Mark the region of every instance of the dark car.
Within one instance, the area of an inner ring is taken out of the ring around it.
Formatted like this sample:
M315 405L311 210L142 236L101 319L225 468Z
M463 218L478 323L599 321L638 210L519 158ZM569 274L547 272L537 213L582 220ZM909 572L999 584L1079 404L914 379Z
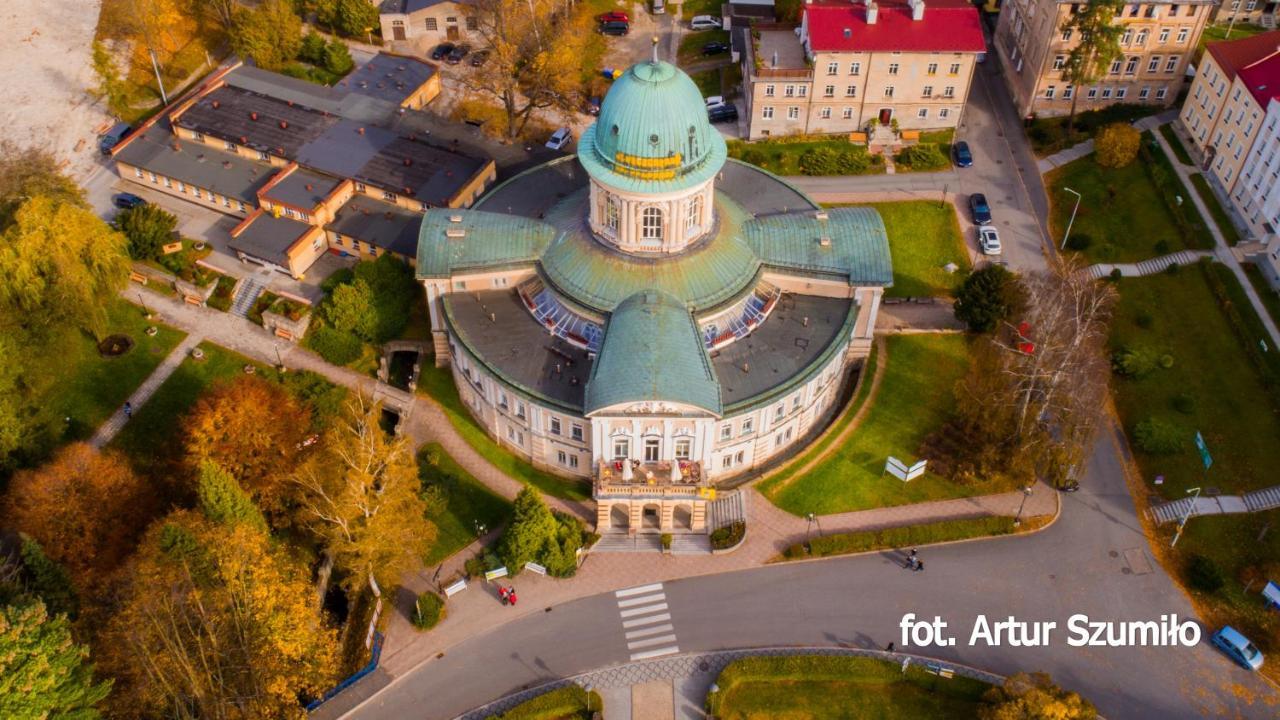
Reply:
M122 122L115 125L100 137L99 142L99 148L102 154L109 155L111 151L132 129L130 125Z
M470 62L470 65L474 67L481 67L487 60L490 53L488 50L482 50L472 54Z
M117 194L113 198L113 203L117 208L124 209L131 209L142 205L146 205L147 201L140 197L130 193L125 192Z
M973 166L973 157L969 145L964 141L959 141L953 147L953 151L955 158L955 162L958 167L965 168Z
M969 196L969 205L972 217L974 222L979 225L986 225L991 224L993 220L990 208L984 194L980 193L975 193Z
M461 62L470 52L470 46L465 44L458 44L448 54L445 59L448 64L455 65Z
M718 41L705 44L702 49L702 54L705 56L716 55L729 52L731 46L727 43Z
M736 106L732 104L722 104L709 109L708 114L710 123L721 123L736 122L738 119L738 112Z
M454 45L448 42L444 42L436 46L430 54L430 58L433 60L441 60L454 50Z
M620 22L629 23L629 17L626 13L618 11L611 11L602 14L597 17L597 20L602 23L611 22Z
M606 35L619 36L624 36L629 34L629 23L617 21L610 21L599 24L599 32Z

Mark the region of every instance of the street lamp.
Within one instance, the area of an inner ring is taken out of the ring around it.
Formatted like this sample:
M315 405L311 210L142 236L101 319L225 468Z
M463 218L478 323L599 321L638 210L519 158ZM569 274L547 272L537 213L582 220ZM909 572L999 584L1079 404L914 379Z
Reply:
M1063 190L1074 194L1077 198L1067 227L1064 236L1060 250L1065 249L1065 245L1069 236L1078 208L1082 199L1082 197L1080 193L1068 187L1063 186Z
M1186 493L1194 495L1182 517L1170 545L1171 548L1175 546L1182 533L1184 528L1197 501L1201 491L1201 487L1197 487L1186 490Z
M1020 526L1020 518L1024 508L1026 500L1030 497L1033 491L1033 487L1030 485L1023 487L1023 496L1020 503L1019 509L1015 518L1014 524L1015 528Z
M586 699L586 707L588 720L592 717L591 704L591 693L593 689L592 684L588 683L581 686L584 691Z
M142 293L139 290L138 295L139 301L144 311L145 318L149 319L153 316L146 304Z

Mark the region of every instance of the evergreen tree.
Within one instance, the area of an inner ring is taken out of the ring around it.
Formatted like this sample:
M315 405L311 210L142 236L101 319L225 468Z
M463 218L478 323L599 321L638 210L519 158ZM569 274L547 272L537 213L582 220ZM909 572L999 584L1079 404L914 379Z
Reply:
M527 485L517 496L514 502L513 517L503 534L498 546L498 555L513 573L518 572L526 562L535 561L542 557L548 545L555 545L557 534L557 521L537 490Z
M967 325L970 331L984 333L995 329L999 323L1011 317L1022 303L1016 276L1001 265L988 265L968 275L958 293L954 309L956 317Z
M242 489L233 476L213 462L205 461L200 464L197 491L199 507L208 519L219 524L230 525L242 524L265 533L267 526L264 516L248 494Z
M94 682L92 665L84 662L88 655L88 647L74 643L66 616L50 617L43 602L36 600L0 608L0 716L9 720L42 720L49 718L72 720L93 720L101 716L95 707L110 693L111 682Z
M44 602L48 611L56 615L63 614L74 620L78 614L79 606L75 589L68 574L64 568L48 556L37 541L23 534L20 551L27 588Z

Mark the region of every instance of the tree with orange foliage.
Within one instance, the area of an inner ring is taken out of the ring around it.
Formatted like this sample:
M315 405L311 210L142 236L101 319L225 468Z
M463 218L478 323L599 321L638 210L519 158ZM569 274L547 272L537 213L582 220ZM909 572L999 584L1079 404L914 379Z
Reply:
M119 564L133 547L138 533L150 520L154 508L143 479L137 476L124 458L115 452L100 452L83 442L64 447L48 464L39 468L17 473L11 483L0 511L6 523L26 533L39 542L47 554L66 568L80 589L102 577Z
M183 423L187 458L193 470L205 462L212 462L231 474L269 516L279 515L285 481L295 468L302 444L310 430L311 413L279 384L254 376L245 376L206 393L198 400Z

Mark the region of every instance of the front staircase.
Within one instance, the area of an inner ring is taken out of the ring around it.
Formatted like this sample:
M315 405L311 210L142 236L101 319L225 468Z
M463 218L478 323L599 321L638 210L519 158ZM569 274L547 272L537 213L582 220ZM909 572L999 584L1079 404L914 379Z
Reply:
M265 286L252 277L245 277L240 282L238 287L229 312L237 317L247 317L257 299L264 292Z

